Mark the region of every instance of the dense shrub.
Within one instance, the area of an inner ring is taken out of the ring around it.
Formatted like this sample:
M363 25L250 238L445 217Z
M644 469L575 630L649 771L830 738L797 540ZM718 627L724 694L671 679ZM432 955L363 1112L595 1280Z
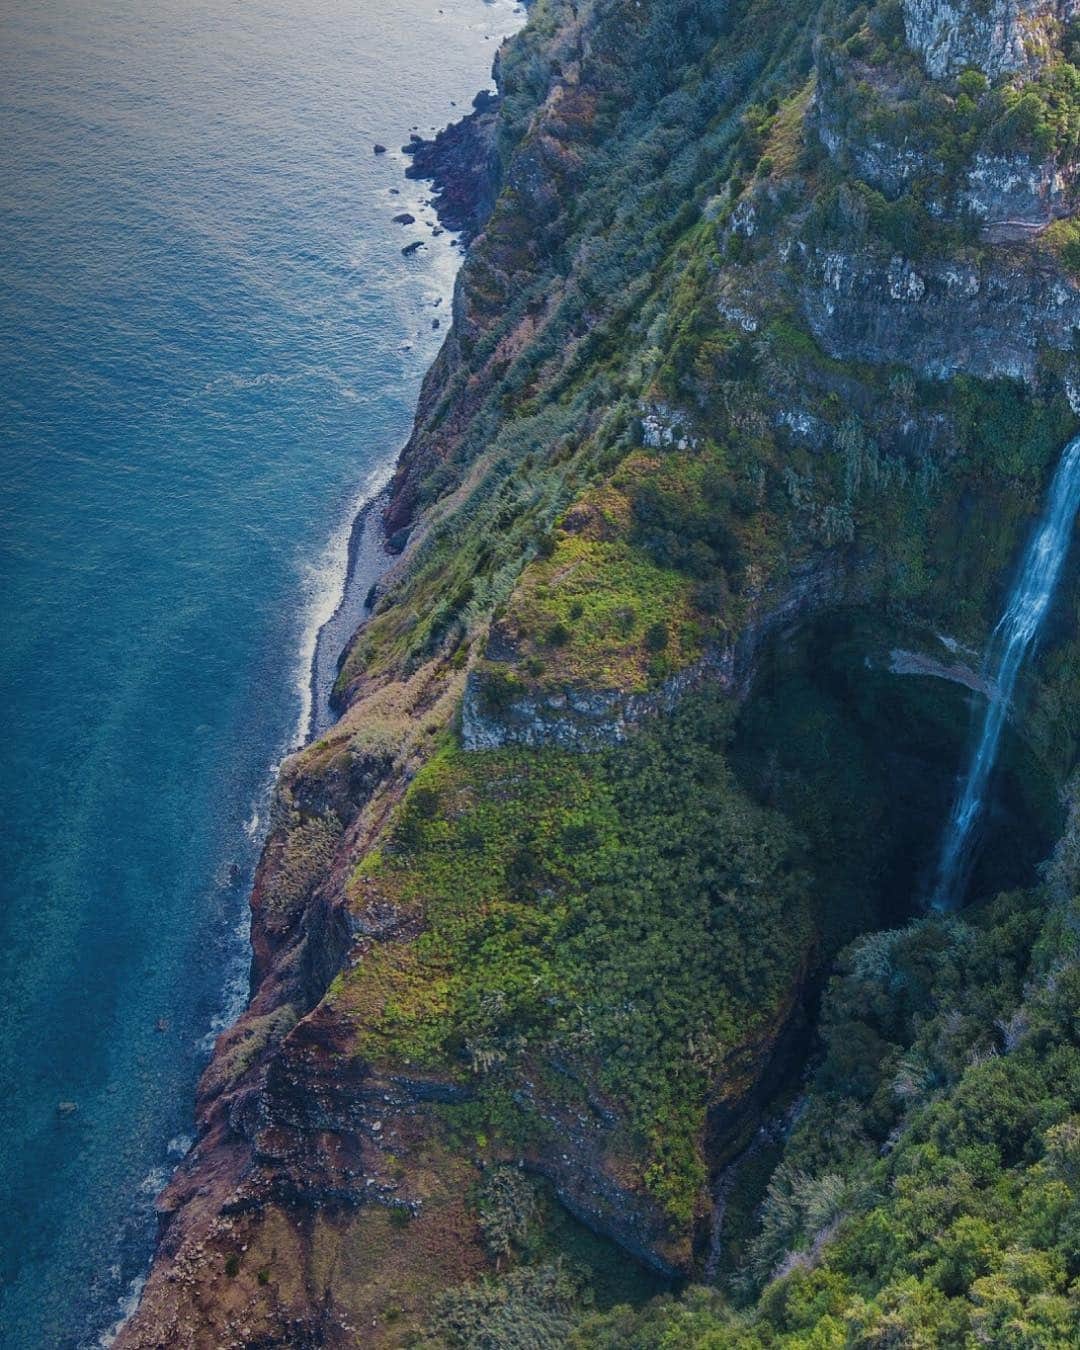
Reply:
M704 1179L700 1142L708 1083L726 1055L773 1020L799 970L812 924L808 887L797 867L797 843L781 819L752 804L735 783L725 758L731 712L718 698L701 696L619 749L586 757L557 751L445 752L422 770L403 807L394 851L370 858L362 867L363 884L382 887L401 906L423 905L426 927L404 965L393 947L377 946L351 976L343 996L357 1010L359 1053L453 1066L464 1059L492 1090L524 1054L543 1048L600 1074L601 1085L623 1106L648 1158L647 1183L682 1223L694 1213ZM371 997L383 1008L377 1021L360 1012ZM442 809L433 819L423 807L436 793Z
M579 1347L667 1345L807 1348L824 1344L1072 1347L1080 1308L1080 1043L1075 1023L1073 989L1080 980L1074 913L1045 911L1041 893L1005 895L967 920L927 918L902 931L868 937L851 949L830 989L824 1022L826 1055L766 1197L736 1302L758 1296L739 1314L728 1301L699 1294L584 1320L572 1344Z

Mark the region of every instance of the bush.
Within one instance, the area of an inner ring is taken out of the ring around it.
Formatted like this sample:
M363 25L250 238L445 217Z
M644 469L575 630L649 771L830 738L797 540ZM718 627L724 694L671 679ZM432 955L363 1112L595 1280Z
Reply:
M439 793L428 787L422 786L415 789L410 797L412 809L421 817L428 820L433 819L439 812Z
M538 1206L535 1187L518 1168L500 1166L489 1170L481 1187L478 1203L479 1221L485 1244L490 1254L497 1259L509 1258L514 1248L523 1244L531 1226L537 1216Z
M644 642L647 650L654 653L662 652L669 644L669 633L667 625L662 622L656 622L647 629L644 636Z
M496 668L484 671L481 677L480 694L482 704L489 713L496 715L505 712L512 707L522 690L521 682L508 670Z

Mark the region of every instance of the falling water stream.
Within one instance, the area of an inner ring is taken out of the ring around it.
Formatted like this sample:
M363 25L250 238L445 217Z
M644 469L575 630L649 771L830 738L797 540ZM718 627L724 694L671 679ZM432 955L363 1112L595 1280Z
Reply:
M1005 610L994 631L985 662L990 692L972 755L945 832L931 904L937 910L953 910L961 900L973 859L976 832L1020 669L1038 635L1057 586L1070 543L1080 499L1080 436L1068 443L1053 478L1045 508L1030 541Z

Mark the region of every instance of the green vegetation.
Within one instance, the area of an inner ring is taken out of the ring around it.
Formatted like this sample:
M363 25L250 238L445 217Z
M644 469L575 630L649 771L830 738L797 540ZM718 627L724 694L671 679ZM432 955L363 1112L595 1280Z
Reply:
M748 89L802 87L810 71L813 18L797 0L762 0L722 15L711 5L590 4L581 8L591 35L577 84L561 98L555 123L544 138L522 130L545 94L561 52L551 51L550 33L569 22L565 0L537 0L525 35L512 45L502 64L507 109L503 119L504 155L544 156L544 189L535 200L522 190L504 193L468 271L475 335L460 338L459 364L418 430L418 442L440 452L413 466L414 506L427 511L425 539L348 658L337 686L340 695L355 678L451 658L509 598L525 562L548 547L553 525L594 481L601 481L635 444L642 370L629 356L663 313L669 249L699 220L701 206L727 182L740 143ZM447 420L460 399L468 415Z
M730 1280L728 1297L703 1291L652 1303L641 1314L622 1309L587 1320L572 1343L579 1347L795 1347L860 1345L1074 1347L1080 1304L1080 1047L1075 1015L1080 984L1075 907L1047 907L1044 892L1014 892L960 918L927 918L906 929L866 937L849 949L830 988L823 1019L824 1058L767 1194L743 1269Z
M294 914L308 898L312 889L325 872L342 832L341 821L334 815L316 815L304 816L295 812L295 818L288 835L284 851L267 892L267 904L274 913Z
M692 605L692 584L666 557L636 543L631 524L632 506L625 493L611 487L576 504L570 518L556 534L550 557L537 560L525 573L508 606L502 626L512 636L521 656L536 663L525 670L546 683L587 682L594 687L641 689L670 669L681 669L702 653L704 630ZM658 647L649 644L649 633L659 624L667 625L672 639ZM656 659L668 647L663 663Z
M581 1283L558 1262L543 1266L526 1265L510 1272L499 1280L489 1280L445 1292L439 1300L432 1322L433 1344L469 1350L477 1346L504 1346L529 1345L541 1350L556 1350L565 1345L573 1326L573 1314L582 1294Z
M1060 261L1073 279L1080 279L1080 223L1070 217L1054 223L1043 235L1043 243Z
M489 1250L496 1261L496 1275L448 1290L438 1299L427 1329L431 1346L494 1347L525 1345L558 1349L566 1344L584 1305L600 1309L636 1306L666 1287L666 1282L634 1269L609 1245L572 1220L552 1196L550 1188L514 1167L494 1166L486 1171L472 1201Z
M425 1075L466 1092L423 1117L434 1154L472 1167L468 1280L438 1294L422 1343L468 1347L1067 1346L1080 1316L1080 1060L1072 864L1060 849L1043 888L1012 891L959 917L909 919L967 730L966 688L886 673L898 643L974 665L1057 455L1077 424L1062 387L1070 356L1043 352L1032 383L920 377L915 368L844 363L820 348L805 319L799 257L836 246L888 264L894 254L978 262L984 243L956 200L963 171L978 153L1073 157L1080 125L1075 43L1033 83L992 85L976 70L932 86L904 44L899 0L818 8L787 0L536 3L526 33L506 52L499 148L508 184L464 271L461 320L429 387L409 463L407 505L421 519L410 553L343 667L338 691L362 690L342 740L307 752L324 777L389 779L358 850L335 814L297 806L275 857L267 908L290 923L335 858L361 936L327 1000L351 1030L351 1053L381 1072ZM1062 614L1006 745L998 819L978 894L1027 885L1062 817L1056 790L1074 775L1080 728L1080 609ZM664 1293L575 1228L542 1183L524 1174L597 1120L598 1174L661 1217L698 1273L707 1258L710 1169L740 1153L713 1259L716 1288ZM646 693L706 657L741 679L754 638L757 682L742 707L714 687L588 754L547 746L465 751L454 717L469 675L492 725L533 700L555 710L581 692ZM797 1101L792 1044L830 974L811 1072ZM1075 225L1063 221L1041 246L1080 275ZM289 1028L283 1020L234 1048L236 1071ZM396 1204L387 1223L418 1244L425 1211ZM766 620L788 605L804 621L775 647ZM890 183L870 162L903 150L915 167Z
M705 1180L700 1154L706 1097L719 1067L785 1017L812 929L807 882L798 869L795 840L780 818L754 805L734 781L725 757L731 714L721 700L691 698L673 718L644 732L622 749L586 757L558 751L466 753L448 747L425 767L411 790L387 847L366 858L352 884L356 905L391 901L403 913L415 912L424 930L410 943L380 943L334 991L335 1002L355 1019L357 1054L371 1059L441 1066L476 1081L497 1124L507 1125L505 1084L528 1062L537 1073L553 1058L574 1063L581 1083L593 1081L619 1108L640 1145L645 1182L678 1221L692 1218ZM724 1089L736 1095L741 1086L735 1073ZM566 1073L563 1093L580 1093Z

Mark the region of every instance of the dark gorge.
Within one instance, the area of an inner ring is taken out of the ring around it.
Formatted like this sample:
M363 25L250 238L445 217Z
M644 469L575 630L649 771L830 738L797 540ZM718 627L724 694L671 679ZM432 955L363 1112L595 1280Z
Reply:
M883 620L866 610L829 614L769 643L737 723L732 763L756 797L790 817L804 836L829 925L839 942L877 927L896 927L923 914L928 903L941 837L970 749L978 711L986 695L979 687L979 654L953 651L934 633ZM974 870L963 900L974 903L994 892L1033 884L1062 827L1061 785L1025 737L1021 709L1006 730Z

